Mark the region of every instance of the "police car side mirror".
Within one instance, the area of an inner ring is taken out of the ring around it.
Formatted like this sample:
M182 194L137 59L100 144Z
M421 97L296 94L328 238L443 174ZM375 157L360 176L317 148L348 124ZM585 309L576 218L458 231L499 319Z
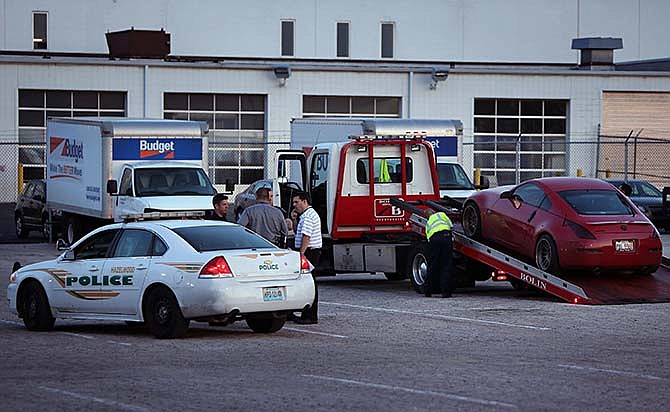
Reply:
M63 255L62 260L67 261L71 261L75 260L75 255L73 250L67 250Z
M118 184L116 180L115 179L111 179L107 181L106 189L107 193L113 196L117 195L118 189Z

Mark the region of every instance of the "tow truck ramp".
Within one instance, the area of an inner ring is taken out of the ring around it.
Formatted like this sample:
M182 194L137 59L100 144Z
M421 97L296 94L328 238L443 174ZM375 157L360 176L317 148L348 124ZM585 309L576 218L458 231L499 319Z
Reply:
M507 277L515 279L539 290L571 303L592 305L607 304L645 303L670 302L670 260L664 257L661 265L655 273L650 275L632 274L578 274L559 277L543 271L527 263L485 244L472 239L454 229L453 235L455 251L468 258L486 265ZM393 204L411 213L407 223L414 232L425 235L426 219L423 215L423 210L416 205L391 200ZM423 202L437 210L441 210L440 205L433 202Z

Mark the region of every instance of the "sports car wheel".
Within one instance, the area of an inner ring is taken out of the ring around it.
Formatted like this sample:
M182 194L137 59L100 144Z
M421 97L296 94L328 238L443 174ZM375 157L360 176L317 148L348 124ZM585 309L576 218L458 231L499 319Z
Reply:
M15 224L16 236L23 239L28 237L29 231L26 229L23 218L20 214L15 217Z
M31 331L48 331L53 329L55 319L52 314L46 294L39 283L33 281L26 285L25 289L22 295L22 307L21 314L26 328Z
M256 333L273 333L278 331L284 326L285 322L285 318L265 317L250 317L246 318L246 322L250 329Z
M481 223L480 212L478 206L474 202L470 202L465 205L462 214L462 224L465 235L474 239L481 239Z
M536 266L543 271L555 274L557 273L559 268L558 263L558 258L557 249L554 241L550 236L546 235L541 235L536 244L535 251L535 258Z
M406 272L414 289L418 293L423 293L423 290L427 275L427 245L420 243L413 246L408 256L407 263L407 268Z
M184 318L177 301L172 292L162 286L152 290L147 298L145 310L145 320L150 330L156 338L162 339L173 338L178 338L184 336L188 329L190 321Z

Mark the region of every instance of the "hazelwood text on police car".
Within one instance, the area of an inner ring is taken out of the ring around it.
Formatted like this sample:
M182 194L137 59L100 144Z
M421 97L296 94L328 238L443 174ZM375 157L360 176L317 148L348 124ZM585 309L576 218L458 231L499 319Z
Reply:
M278 248L250 230L232 223L198 220L148 220L113 224L97 229L81 239L55 259L18 268L11 275L7 294L11 311L22 318L27 330L52 330L56 318L109 320L144 323L158 339L184 336L191 321L211 322L223 326L242 319L255 333L271 333L282 329L288 313L301 310L313 303L315 291L310 262L298 252Z

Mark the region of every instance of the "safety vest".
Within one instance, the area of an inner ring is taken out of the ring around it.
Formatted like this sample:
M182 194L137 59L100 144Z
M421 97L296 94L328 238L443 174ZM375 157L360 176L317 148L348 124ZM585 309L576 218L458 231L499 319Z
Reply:
M428 241L436 233L443 231L450 231L452 228L452 223L449 217L443 212L437 212L429 217L425 228Z
M382 159L380 163L379 178L379 182L382 183L387 183L391 182L391 179L386 159Z

